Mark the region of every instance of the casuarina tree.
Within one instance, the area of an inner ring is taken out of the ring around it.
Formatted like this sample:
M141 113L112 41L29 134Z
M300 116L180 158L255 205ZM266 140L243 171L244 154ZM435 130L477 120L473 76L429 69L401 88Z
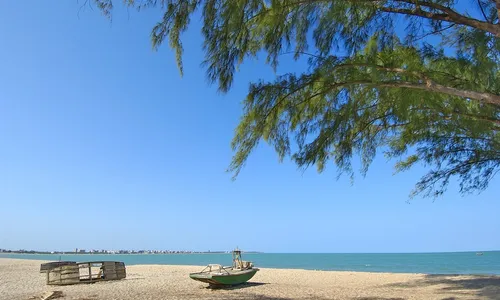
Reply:
M500 0L380 0L123 0L124 5L141 9L150 7L162 10L163 15L151 32L152 46L156 49L166 41L176 51L179 68L182 74L182 33L187 30L193 16L202 16L205 58L204 63L208 77L224 93L230 89L239 65L255 57L265 57L268 64L275 68L286 52L298 59L307 59L308 68L299 73L291 73L278 76L271 82L261 81L251 83L244 105L244 112L232 142L235 154L229 168L236 177L254 148L262 140L273 146L280 159L290 157L301 169L315 164L320 172L332 161L338 168L339 173L353 174L352 159L359 157L362 163L361 173L365 174L378 151L395 160L397 171L406 170L418 163L426 165L428 172L417 183L412 195L419 194L437 196L443 193L452 177L458 179L461 193L484 190L500 168ZM105 15L111 16L114 3L110 0L94 0Z

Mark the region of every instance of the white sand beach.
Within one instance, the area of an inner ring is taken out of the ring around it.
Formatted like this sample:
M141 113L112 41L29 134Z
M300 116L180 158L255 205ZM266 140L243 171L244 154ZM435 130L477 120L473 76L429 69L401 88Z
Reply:
M148 265L127 266L127 278L123 280L66 286L46 286L44 274L39 273L40 264L46 261L0 258L0 299L13 300L43 299L52 292L57 292L58 299L89 300L118 300L189 299L249 299L272 300L301 299L353 299L376 300L429 299L449 300L468 299L500 299L500 276L460 276L350 272L298 270L290 269L261 269L247 284L227 289L214 290L206 288L207 285L190 279L187 273L199 271L202 267L198 266Z

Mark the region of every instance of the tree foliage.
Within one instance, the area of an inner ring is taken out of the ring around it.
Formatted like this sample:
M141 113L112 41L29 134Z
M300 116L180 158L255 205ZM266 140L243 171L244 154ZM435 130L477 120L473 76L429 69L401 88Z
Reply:
M152 47L157 48L167 39L176 53L179 67L182 73L182 34L189 26L192 17L197 11L202 13L206 72L209 78L224 93L230 89L238 66L247 60L265 54L267 63L276 68L283 53L293 52L295 59L306 57L310 68L299 74L291 73L279 76L273 82L253 82L244 104L244 114L231 144L236 153L229 168L236 176L259 141L263 140L274 147L280 159L290 156L301 168L316 165L321 172L328 162L334 162L340 171L352 174L352 158L360 156L364 175L378 150L395 159L397 170L406 170L418 163L426 164L430 170L417 184L413 193L437 196L444 192L451 178L458 177L461 193L483 190L500 168L500 0L478 0L470 1L434 0L144 0L124 0L125 5L140 8L155 7L163 10L163 17L151 31ZM94 0L106 15L110 15L113 5L112 0Z

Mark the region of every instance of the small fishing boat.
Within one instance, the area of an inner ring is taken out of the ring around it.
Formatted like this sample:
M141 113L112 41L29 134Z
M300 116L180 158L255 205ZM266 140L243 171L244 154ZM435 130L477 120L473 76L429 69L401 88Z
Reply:
M232 251L233 261L233 265L225 267L219 264L210 264L200 272L192 273L190 274L190 278L201 282L208 283L210 287L214 287L236 285L244 283L251 279L259 269L258 268L254 268L252 262L241 260L241 251L238 249Z

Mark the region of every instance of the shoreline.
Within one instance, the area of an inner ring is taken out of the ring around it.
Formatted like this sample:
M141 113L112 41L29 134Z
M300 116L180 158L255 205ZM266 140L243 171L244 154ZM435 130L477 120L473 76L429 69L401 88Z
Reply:
M344 273L376 274L387 274L410 275L435 275L458 276L500 276L495 274L444 274L422 273L400 272L379 272L375 271L371 272L367 271L345 270L326 270L316 269L294 268L280 268L264 267L254 266L260 270L270 270L268 271L276 270L299 271L323 272ZM180 264L129 264L125 266L127 267L131 266L138 267L161 267L165 266L170 267L178 267L199 268L201 269L207 266L206 265ZM44 263L52 262L54 261L46 260L25 259L21 258L8 258L0 257L0 263L2 259L3 260L17 260L33 262Z
M295 269L260 268L256 275L246 284L228 289L215 290L207 289L205 284L189 279L189 273L200 271L203 266L189 265L126 265L127 278L117 281L100 282L92 284L80 284L68 286L49 286L45 284L45 275L39 272L40 264L48 261L42 260L0 258L0 299L18 300L39 299L44 293L57 291L65 296L59 299L78 300L99 300L166 299L249 299L272 300L305 299L406 299L482 299L486 300L497 299L500 294L500 276L482 275L436 275L409 273L397 273L338 271L319 271Z
M229 257L229 253L207 253L151 254L48 254L10 254L0 253L0 259L32 260L38 260L55 261L64 260L81 262L92 260L112 260L123 261L126 266L194 266L203 267L210 263L219 263L219 261L215 262L201 259L199 261L186 259L179 261L170 259L160 260L145 258L162 257L174 257L178 256L187 257L191 255L205 256L201 254L225 255ZM402 261L399 269L390 269L393 267L381 264L370 264L363 265L357 264L353 264L351 268L344 265L340 267L335 267L314 265L308 266L293 264L278 266L274 263L260 264L256 264L256 268L294 270L320 271L331 272L346 272L365 273L388 274L440 275L457 276L461 275L469 276L500 276L500 269L496 268L491 268L483 270L479 269L475 270L465 266L461 269L457 268L442 272L438 271L427 271L433 267L408 267L406 271L402 266L406 262ZM144 259L137 260L125 258L131 258L135 257ZM225 261L224 265L230 264L230 261Z

